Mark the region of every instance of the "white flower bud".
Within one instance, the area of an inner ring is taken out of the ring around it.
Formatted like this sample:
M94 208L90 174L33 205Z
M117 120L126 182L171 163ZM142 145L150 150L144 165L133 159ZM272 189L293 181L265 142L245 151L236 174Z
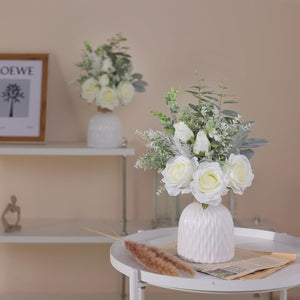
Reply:
M204 152L207 154L209 150L210 144L210 143L204 131L200 130L197 134L195 142L193 146L193 151L195 154L199 154L200 152Z
M194 135L190 128L183 122L182 121L175 124L174 123L175 133L175 137L176 137L181 141L185 143L189 140L194 137Z

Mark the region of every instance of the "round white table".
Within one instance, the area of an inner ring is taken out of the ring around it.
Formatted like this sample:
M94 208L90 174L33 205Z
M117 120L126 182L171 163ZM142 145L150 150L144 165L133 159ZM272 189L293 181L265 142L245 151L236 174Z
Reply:
M287 300L287 289L300 285L300 238L295 237L285 234L253 229L239 228L235 228L235 236L236 246L242 249L276 252L293 253L297 253L297 260L292 264L284 268L265 278L256 280L224 280L198 272L194 277L174 277L156 274L148 271L139 264L126 249L123 242L116 242L111 246L110 253L110 258L112 266L123 274L129 277L129 290L130 300L143 300L145 296L144 293L146 285L152 285L170 289L191 292L217 294L247 294L263 292L280 291L280 300ZM177 228L164 228L155 230L143 231L127 236L126 239L145 244L157 246L171 243L177 240Z

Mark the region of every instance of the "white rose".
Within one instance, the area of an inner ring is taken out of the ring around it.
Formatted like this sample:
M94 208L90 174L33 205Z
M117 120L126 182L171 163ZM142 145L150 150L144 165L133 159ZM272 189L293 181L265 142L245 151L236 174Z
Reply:
M193 151L195 154L199 154L201 151L206 153L207 154L209 150L210 144L210 143L204 131L200 130L197 134L195 142L193 146Z
M94 101L98 92L99 92L98 82L93 78L89 78L91 79L87 79L82 85L82 92L81 94L82 98L86 99L88 103L90 103Z
M134 88L132 84L128 82L122 81L124 82L120 82L117 88L117 90L118 96L122 103L122 104L126 105L130 103L133 97L134 93Z
M104 74L100 76L99 80L101 87L104 87L108 85L109 83L109 78L107 74Z
M175 137L176 137L180 140L185 143L189 140L194 137L194 135L190 128L183 122L182 121L175 124L174 123L175 133Z
M193 180L190 185L191 191L193 195L198 202L212 205L216 205L220 204L222 200L221 196L225 195L227 192L227 182L224 175L219 163L215 162L204 162L200 163L197 169L193 175Z
M236 194L242 195L246 187L249 187L252 183L254 176L251 165L247 157L243 155L239 155L231 154L227 162L225 163L224 168L225 173L229 181L228 186L232 188L233 192Z
M102 67L102 71L105 72L109 72L107 71L112 70L113 72L114 68L112 65L112 63L110 59L108 58L106 58L103 62Z
M117 93L116 93L115 89L114 89L107 87L103 87L99 92L96 97L96 102L97 106L98 106L112 110L119 105L119 101L117 97Z
M191 160L182 156L178 156L171 159L167 162L166 167L162 172L163 178L162 180L165 184L166 189L170 196L177 196L181 192L187 192L192 178L193 173L195 169Z

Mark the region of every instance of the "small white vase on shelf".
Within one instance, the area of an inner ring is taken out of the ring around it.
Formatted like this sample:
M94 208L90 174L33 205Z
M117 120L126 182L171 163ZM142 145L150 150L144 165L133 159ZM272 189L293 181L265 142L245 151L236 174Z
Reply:
M87 146L95 148L114 148L121 147L122 143L122 125L120 119L111 111L107 109L102 109L98 107L98 112L89 120L87 138Z
M228 209L221 204L216 206L210 205L204 209L201 204L197 202L193 202L184 209L180 217L178 228L178 239L177 252L180 257L188 261L200 263L217 263L229 261L234 257L235 250L234 233L234 227L232 217Z

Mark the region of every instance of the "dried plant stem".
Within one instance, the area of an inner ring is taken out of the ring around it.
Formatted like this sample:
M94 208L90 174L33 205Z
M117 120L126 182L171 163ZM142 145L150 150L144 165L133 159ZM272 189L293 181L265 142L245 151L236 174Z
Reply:
M155 252L151 251L150 247L144 244L138 244L134 242L130 241L126 241L125 244L127 250L131 252L134 257L147 269L154 272L165 275L172 276L180 276L180 272L170 263L163 260L161 257L157 256Z
M171 255L153 246L149 246L145 244L125 240L116 233L114 231L111 227L106 224L107 227L115 233L118 237L113 236L108 234L85 227L79 226L80 228L102 235L119 241L124 242L126 248L132 255L140 263L148 270L159 274L171 276L180 276L181 271L182 272L188 273L193 276L196 272L185 263Z
M114 236L98 231L85 227L81 226L78 226L81 228L85 230L93 232L107 237L120 241L125 242L125 240L121 238L118 238Z
M172 255L165 252L156 247L150 246L152 247L150 247L153 252L156 253L157 256L161 257L164 261L169 262L175 267L179 270L183 272L189 273L190 275L194 275L195 273L194 269L193 269L188 265Z

